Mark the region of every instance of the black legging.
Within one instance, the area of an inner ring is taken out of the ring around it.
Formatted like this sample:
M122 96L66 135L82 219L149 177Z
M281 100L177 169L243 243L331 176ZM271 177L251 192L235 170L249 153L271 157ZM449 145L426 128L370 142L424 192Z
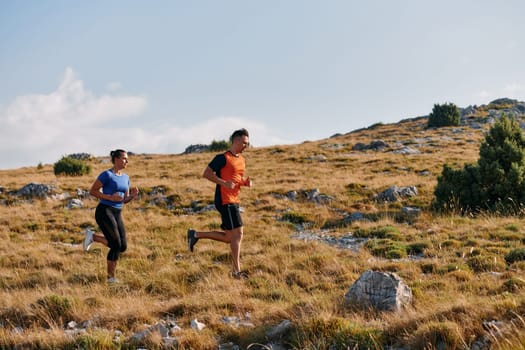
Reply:
M107 260L112 261L117 261L120 253L124 252L127 248L126 233L121 214L121 209L117 209L100 203L96 208L95 217L96 221L108 242L108 246L110 249L107 256Z

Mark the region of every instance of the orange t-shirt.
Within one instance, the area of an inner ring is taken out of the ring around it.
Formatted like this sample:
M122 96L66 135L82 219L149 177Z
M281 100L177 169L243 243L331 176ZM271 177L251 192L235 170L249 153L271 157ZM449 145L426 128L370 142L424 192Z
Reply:
M244 181L245 163L245 159L241 154L235 155L229 151L218 155L217 155L208 166L215 172L217 176L226 181L231 181L236 185L233 190L223 186L217 185L215 197L215 203L224 205L229 204L236 204L240 203L239 194L240 188Z

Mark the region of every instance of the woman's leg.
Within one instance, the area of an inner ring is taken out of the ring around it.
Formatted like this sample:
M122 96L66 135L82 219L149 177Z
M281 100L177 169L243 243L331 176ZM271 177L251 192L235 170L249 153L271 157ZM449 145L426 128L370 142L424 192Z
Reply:
M108 278L114 278L117 261L118 260L122 245L121 240L121 235L119 231L118 217L121 221L120 210L116 210L110 207L102 205L98 205L96 210L95 217L98 224L110 249L107 256L107 268ZM125 237L125 231L124 233L124 239Z

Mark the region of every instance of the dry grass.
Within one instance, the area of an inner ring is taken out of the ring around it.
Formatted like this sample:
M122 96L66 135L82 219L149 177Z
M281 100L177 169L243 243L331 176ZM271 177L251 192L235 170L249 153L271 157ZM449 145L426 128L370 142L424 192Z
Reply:
M92 162L92 175L77 177L55 177L51 165L0 171L0 181L7 204L0 207L0 288L0 348L22 344L30 348L79 348L108 349L133 346L162 347L159 334L152 334L141 344L126 343L127 337L166 317L174 318L183 329L177 336L180 348L215 349L219 343L231 341L246 347L251 343L265 343L265 330L287 319L292 321L292 332L285 341L290 347L325 349L331 347L381 348L393 344L403 344L418 348L432 349L444 344L450 349L462 349L487 332L482 326L484 321L499 320L513 326L513 336L492 337L497 349L522 349L524 337L525 289L522 284L524 263L517 262L509 266L503 258L510 250L524 247L523 219L484 215L477 217L439 216L428 211L436 181L444 163L461 165L477 160L482 132L464 128L463 133L452 133L450 129L425 130L425 119L389 125L382 125L329 139L289 146L254 148L246 152L248 174L255 186L242 192L245 226L242 256L243 268L251 272L247 281L229 279L230 260L228 247L217 242L200 241L194 254L188 253L185 238L187 228L216 229L219 217L217 213L187 214L184 208L212 203L214 186L200 177L212 154L176 155L132 155L127 173L143 195L123 209L129 238L129 248L118 265L117 275L124 282L115 286L105 285L105 257L108 249L96 244L88 254L81 250L82 232L87 227L96 228L94 217L95 199L85 199L83 209L65 210L65 202L57 200L14 201L5 193L18 189L31 182L55 185L59 191L74 194L77 188L87 190L98 173L109 166L107 160ZM343 295L362 272L370 269L397 272L413 290L415 301L412 308L396 315L351 310L344 306ZM374 222L361 222L333 229L331 235L342 235L351 231L370 238L369 244L358 252L342 250L317 242L305 242L289 238L295 231L295 225L279 220L284 214L309 222L315 230L356 210L375 218ZM393 185L418 187L419 196L394 204L377 204L372 196ZM351 149L358 142L368 143L380 138L395 148L400 144L420 149L421 155L403 155L387 152L356 152ZM277 198L291 191L315 189L336 199L326 205ZM92 320L96 324L86 334L73 338L64 335L63 330L71 319L77 322ZM161 185L176 204L174 208L153 204L148 192ZM416 206L425 209L420 217L409 223L397 220L402 205ZM248 314L255 328L237 329L222 323L221 316L244 317ZM420 253L421 259L389 259L394 249ZM208 325L202 333L191 330L188 324L195 318ZM124 332L120 345L115 345L113 329ZM325 161L316 160L319 155L326 157ZM24 328L20 335L14 327Z

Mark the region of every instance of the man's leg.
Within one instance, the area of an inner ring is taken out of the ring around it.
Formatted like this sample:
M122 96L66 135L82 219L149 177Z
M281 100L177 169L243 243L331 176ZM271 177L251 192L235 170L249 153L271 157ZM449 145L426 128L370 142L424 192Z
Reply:
M199 231L195 231L195 237L199 239L209 239L226 243L230 244L231 251L233 272L240 272L240 255L241 243L243 235L243 226L231 230L221 231L211 231L207 232Z
M225 242L226 243L230 243L230 240L225 231L206 231L208 232L202 231L195 231L195 238L202 239L209 239L217 241Z
M226 232L230 239L230 244L232 259L232 263L233 273L237 273L241 271L240 268L240 255L241 243L243 236L243 228L242 226Z

